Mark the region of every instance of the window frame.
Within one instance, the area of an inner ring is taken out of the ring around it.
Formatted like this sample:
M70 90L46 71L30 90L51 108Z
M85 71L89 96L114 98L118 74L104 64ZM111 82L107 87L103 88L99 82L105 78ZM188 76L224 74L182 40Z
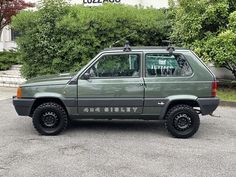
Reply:
M14 41L15 42L17 38L17 36L18 38L20 34L18 33L20 32L18 32L12 28L10 28L10 37L11 41Z
M153 77L147 76L146 59L147 55L153 55L151 54L156 55L154 54L163 55L167 55L170 53L166 53L162 52L163 53L155 52L147 52L149 53L145 53L143 61L144 62L143 66L144 65L143 77L146 78L189 78L193 77L194 73L194 71L188 60L184 55L185 54L179 53L173 53L173 55L181 55L186 61L191 69L192 72L191 75L185 76L169 76Z
M124 79L139 78L143 77L143 53L139 51L133 51L135 52L130 51L132 52L109 52L103 53L94 60L81 74L81 77L80 75L79 79L83 79L84 74L88 72L92 67L93 66L100 60L104 57L106 56L117 55L135 55L139 56L140 63L139 64L140 69L139 76L131 77L133 76L124 76L108 77L91 77L91 79Z

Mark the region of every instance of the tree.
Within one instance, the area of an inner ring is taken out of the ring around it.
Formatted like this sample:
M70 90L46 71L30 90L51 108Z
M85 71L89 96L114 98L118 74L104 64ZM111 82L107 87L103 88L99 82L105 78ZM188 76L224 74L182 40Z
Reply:
M210 38L205 42L206 50L207 55L211 58L214 63L220 66L222 66L226 68L231 71L235 78L236 78L236 29L236 11L232 13L231 13L229 17L229 24L227 29L222 32L218 35Z
M33 7L33 4L31 3L27 3L23 0L0 0L0 35L1 37L1 33L4 27L8 25L11 21L12 16L14 16L20 11L28 7Z
M207 62L213 62L215 65L224 67L231 71L236 79L236 50L235 52L236 44L236 5L235 0L202 0L198 1L192 0L178 0L178 5L174 9L175 17L173 21L173 29L171 34L171 38L177 45L187 47L192 49L202 58Z
M194 42L206 38L210 34L214 35L220 33L222 29L226 28L228 23L229 9L229 4L228 0L203 0L199 1L193 0L178 0L178 5L175 9L175 17L173 27L173 31L171 35L172 40L178 44L178 45L191 47Z
M51 74L66 72L72 72L80 69L86 63L90 60L100 51L114 44L113 46L124 46L125 40L129 40L132 46L141 45L160 45L162 40L167 38L168 32L171 29L167 19L168 13L161 9L145 9L131 6L106 4L98 7L87 7L80 5L69 5L62 0L43 0L38 11L23 11L13 18L12 26L21 34L17 41L22 58L23 66L22 70L25 77L30 78L40 75ZM124 39L118 43L114 43L120 39Z

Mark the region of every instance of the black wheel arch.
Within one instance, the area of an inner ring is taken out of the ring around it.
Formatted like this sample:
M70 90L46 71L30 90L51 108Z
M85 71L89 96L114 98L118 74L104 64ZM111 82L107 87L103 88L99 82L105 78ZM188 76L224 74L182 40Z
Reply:
M31 108L30 115L30 117L32 117L35 110L38 106L44 103L51 102L56 103L63 107L63 108L66 112L68 116L68 112L66 107L62 100L60 98L52 97L39 97L41 98L36 98Z
M168 111L172 108L177 105L187 105L192 107L196 107L200 109L200 106L198 102L197 101L197 100L182 99L180 100L175 100L167 102L167 103L163 109L160 116L160 119L165 119L165 117Z

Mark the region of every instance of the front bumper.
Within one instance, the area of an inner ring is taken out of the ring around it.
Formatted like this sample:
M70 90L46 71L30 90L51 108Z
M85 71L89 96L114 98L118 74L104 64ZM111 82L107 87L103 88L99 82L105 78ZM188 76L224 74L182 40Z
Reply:
M204 115L208 115L213 113L219 105L220 101L220 99L216 97L212 97L214 98L198 98L197 101L199 105L201 110L201 114Z
M31 110L32 107L35 100L36 99L19 99L15 97L13 97L13 104L18 115L21 116L30 116Z

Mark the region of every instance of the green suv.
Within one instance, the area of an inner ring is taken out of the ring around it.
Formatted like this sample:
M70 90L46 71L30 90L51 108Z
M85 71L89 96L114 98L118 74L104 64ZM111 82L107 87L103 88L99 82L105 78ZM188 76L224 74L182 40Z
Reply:
M26 82L18 88L17 95L13 100L13 103L17 112L21 116L27 116L32 117L34 127L40 134L47 135L56 135L65 130L71 120L82 119L131 119L154 120L165 120L168 131L175 137L180 138L189 138L197 132L200 123L199 114L206 115L212 114L219 104L219 100L216 96L217 83L214 75L198 57L191 51L186 49L169 47L168 49L164 47L137 47L131 48L126 46L125 48L110 48L106 49L100 53L77 73L72 75L68 74L63 74L52 76L47 76L35 78Z

